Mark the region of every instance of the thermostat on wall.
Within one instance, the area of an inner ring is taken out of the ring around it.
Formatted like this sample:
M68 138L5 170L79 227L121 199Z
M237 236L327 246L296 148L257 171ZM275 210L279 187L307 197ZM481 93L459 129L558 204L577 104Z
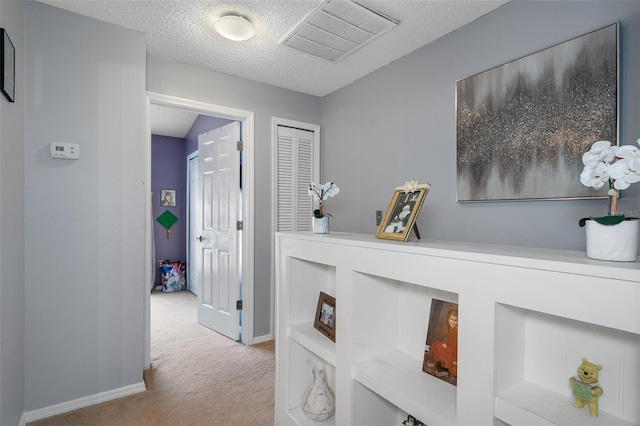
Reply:
M74 143L60 142L51 142L50 149L51 156L54 158L65 159L80 159L80 151L79 144Z

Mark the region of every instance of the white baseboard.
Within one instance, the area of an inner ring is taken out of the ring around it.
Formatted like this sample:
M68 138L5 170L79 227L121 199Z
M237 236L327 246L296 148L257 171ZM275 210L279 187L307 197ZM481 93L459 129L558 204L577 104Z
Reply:
M252 344L257 344L265 342L272 340L274 340L274 338L272 334L270 334L268 335L254 337Z
M18 426L26 426L27 423L25 414L23 412L23 415L22 415Z
M24 413L23 418L26 422L21 425L34 421L86 407L119 398L146 391L146 387L143 381L135 384L88 396L42 408Z

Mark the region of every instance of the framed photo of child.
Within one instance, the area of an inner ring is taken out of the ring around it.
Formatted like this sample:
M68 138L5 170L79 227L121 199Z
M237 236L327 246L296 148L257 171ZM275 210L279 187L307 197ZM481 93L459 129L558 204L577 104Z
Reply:
M457 385L457 378L458 328L458 304L436 299L432 299L431 308L425 346L423 365L423 371L438 378L454 385Z
M376 237L378 238L402 241L407 241L411 232L429 189L430 189L430 184L417 184L417 182L408 182L402 187L397 187L380 224L376 233ZM416 231L418 239L420 238Z
M176 190L161 189L161 196L160 205L164 207L175 207L176 205Z

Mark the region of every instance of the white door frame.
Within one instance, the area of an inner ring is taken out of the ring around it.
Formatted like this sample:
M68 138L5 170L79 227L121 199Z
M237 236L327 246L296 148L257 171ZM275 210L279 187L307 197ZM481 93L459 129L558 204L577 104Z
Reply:
M174 107L241 122L244 147L242 157L243 164L242 171L242 213L244 228L250 232L242 232L242 268L241 275L243 279L243 318L241 342L246 345L253 345L254 293L254 154L254 140L255 128L253 112L147 91L147 105L155 104ZM150 368L150 292L151 270L148 266L154 263L151 254L151 234L152 224L149 213L151 208L150 204L151 182L151 133L149 129L144 151L145 183L144 187L145 205L145 212L144 219L147 232L145 239L145 260L143 269L145 297L144 298L144 369ZM147 108L147 123L149 123L149 108Z
M191 233L191 210L190 206L192 193L191 182L191 177L190 162L193 160L198 158L198 149L187 156L187 187L186 200L187 206L186 228L187 242L186 246L187 272L187 290L192 291L190 282L192 271L191 245L192 245L195 237Z

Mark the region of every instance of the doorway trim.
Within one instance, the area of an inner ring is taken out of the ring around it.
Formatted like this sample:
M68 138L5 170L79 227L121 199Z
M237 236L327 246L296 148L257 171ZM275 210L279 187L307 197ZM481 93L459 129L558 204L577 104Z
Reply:
M191 168L190 170L191 161L198 161L198 150L197 150L187 155L187 175L186 208L187 217L186 218L186 228L187 242L186 246L187 272L187 290L192 291L191 285L192 271L192 266L193 260L191 257L191 248L195 238L191 233L191 227L192 223L191 220L192 210L191 212L192 193L193 189L191 183Z
M254 143L255 125L253 112L147 91L147 106L154 104L174 107L241 122L244 147L242 156L243 160L242 175L242 213L244 228L250 232L242 232L242 261L241 271L243 292L242 333L241 342L246 345L252 345L254 340L253 335L254 303L254 211ZM151 269L147 266L155 264L152 258L151 236L152 222L149 214L144 214L145 226L145 260L143 269L145 297L144 298L144 369L150 368L150 297ZM144 192L146 213L150 211L151 177L151 136L149 120L149 108L147 108L147 137L143 160L145 179Z

